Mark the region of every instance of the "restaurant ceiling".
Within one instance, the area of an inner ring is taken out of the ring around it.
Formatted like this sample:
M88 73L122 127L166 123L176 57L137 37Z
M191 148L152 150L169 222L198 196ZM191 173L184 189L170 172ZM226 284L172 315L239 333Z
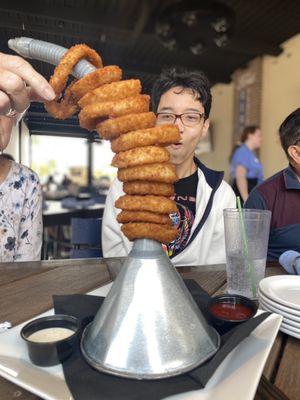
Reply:
M58 44L67 48L76 43L85 43L94 48L101 54L105 65L114 64L119 65L123 70L124 79L133 77L141 79L144 93L149 93L153 81L162 68L177 65L189 68L203 69L213 83L223 83L230 82L231 76L236 69L245 67L250 60L258 56L280 54L282 43L299 32L300 1L296 0L220 0L216 1L198 0L47 0L26 1L0 0L0 52L11 52L7 45L8 39L23 36L29 37ZM48 79L53 71L53 66L38 61L30 60L35 68ZM37 130L42 129L38 120L34 126L35 114L40 118L43 110L30 109L28 116L28 127ZM54 122L55 130L59 129L57 121Z

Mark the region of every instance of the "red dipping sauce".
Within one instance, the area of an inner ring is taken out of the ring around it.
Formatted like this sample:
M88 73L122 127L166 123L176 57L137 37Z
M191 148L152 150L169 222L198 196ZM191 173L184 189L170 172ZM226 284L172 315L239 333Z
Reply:
M252 317L253 313L252 309L244 305L239 304L221 303L215 303L217 304L213 304L210 308L211 313L217 317L226 320L243 320L248 319Z

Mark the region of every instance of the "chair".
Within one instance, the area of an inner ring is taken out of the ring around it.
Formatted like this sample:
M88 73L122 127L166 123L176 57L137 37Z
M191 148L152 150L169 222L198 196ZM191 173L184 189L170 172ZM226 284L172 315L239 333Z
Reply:
M71 243L73 247L70 253L70 258L89 258L102 257L101 234L102 223L102 219L98 218L71 218Z

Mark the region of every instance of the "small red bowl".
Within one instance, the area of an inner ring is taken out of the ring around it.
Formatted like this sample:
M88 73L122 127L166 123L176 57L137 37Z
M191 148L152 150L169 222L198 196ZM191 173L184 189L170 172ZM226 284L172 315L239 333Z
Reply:
M207 308L211 324L213 325L220 334L223 334L229 331L229 330L253 317L256 313L258 308L256 303L252 300L246 297L238 295L223 294L212 297L208 304Z

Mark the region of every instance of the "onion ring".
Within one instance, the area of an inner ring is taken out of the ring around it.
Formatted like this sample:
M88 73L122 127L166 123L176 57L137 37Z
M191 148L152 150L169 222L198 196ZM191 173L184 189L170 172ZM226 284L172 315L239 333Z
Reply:
M156 120L156 115L152 112L144 112L146 113L130 114L126 115L116 118L111 118L97 124L96 129L100 137L108 140L119 137L121 135L136 129L144 129L154 127Z
M157 146L147 146L143 147L139 147L131 149L127 151L121 152L115 155L112 161L111 165L118 168L125 168L134 166L139 165L158 163L169 161L170 157L169 152L165 148Z
M91 91L86 94L80 99L78 103L81 108L93 103L101 102L106 101L119 100L137 95L141 93L141 84L140 80L134 79L126 80L109 83L101 86Z
M94 71L86 75L79 80L75 82L72 88L72 95L78 100L86 94L92 90L102 85L121 80L122 76L122 71L119 67L114 65L110 65Z
M148 129L141 129L126 133L115 139L111 141L111 148L114 153L118 153L121 151L129 150L135 147L150 146L156 144L163 146L167 146L173 143L178 143L181 139L179 131L177 125L161 125Z
M134 181L129 182L124 182L123 189L124 193L133 195L136 194L144 195L149 194L170 197L174 195L175 193L173 184L161 182Z
M175 240L179 233L177 229L166 225L156 224L152 223L134 222L130 222L132 223L127 223L122 225L121 229L125 236L131 241L142 238L152 239L160 242L164 244L167 244Z
M144 181L159 182L173 183L178 180L176 173L176 170L174 165L170 163L158 163L154 164L149 164L145 165L119 169L117 174L120 181L123 182L140 180Z
M111 141L111 147L113 152L118 153L121 151L125 151L137 147L147 146L157 144L165 146L175 143L179 142L181 138L177 125L160 125L149 129L136 130L125 134Z
M117 216L117 220L119 223L138 222L148 222L160 224L168 225L172 226L172 221L169 216L168 214L159 214L151 212L145 211L136 211L122 210Z
M137 95L139 96L130 97L123 99L119 101L110 101L99 103L89 105L83 108L79 114L79 118L80 126L87 129L91 130L95 129L97 122L102 118L113 117L117 117L128 114L132 113L136 113L148 111L150 98L148 95Z
M178 212L178 210L175 202L167 197L162 196L144 195L146 196L132 195L123 195L115 201L115 207L123 210L138 211L148 211L160 214L167 214L174 213Z
M60 102L58 100L67 83L68 77L72 70L79 60L85 58L97 68L102 68L102 62L101 58L96 51L84 44L77 44L66 51L57 67L55 68L54 73L51 77L49 82L56 94L56 98L51 101L45 101L45 110L55 118L64 119L74 114L78 109L75 99L72 98L71 88L67 89L65 96L65 99Z

